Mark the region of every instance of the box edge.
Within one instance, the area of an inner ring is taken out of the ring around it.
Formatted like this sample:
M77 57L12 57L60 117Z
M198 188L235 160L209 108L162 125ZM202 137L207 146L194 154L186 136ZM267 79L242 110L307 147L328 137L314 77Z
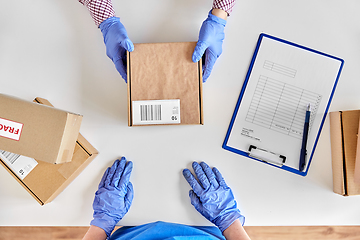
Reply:
M344 174L345 169L344 168L344 147L342 127L342 112L338 111L329 113L330 119L330 132L331 150L332 162L333 184L333 191L338 194L345 196L346 194L346 180Z

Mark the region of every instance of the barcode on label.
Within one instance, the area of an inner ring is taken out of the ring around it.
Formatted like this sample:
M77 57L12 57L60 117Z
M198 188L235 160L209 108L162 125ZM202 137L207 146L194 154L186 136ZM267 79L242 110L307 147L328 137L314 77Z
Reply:
M20 155L9 152L2 150L0 150L0 151L6 158L9 162L9 163L14 164L16 160L20 157Z
M161 105L140 105L140 117L141 121L161 121Z

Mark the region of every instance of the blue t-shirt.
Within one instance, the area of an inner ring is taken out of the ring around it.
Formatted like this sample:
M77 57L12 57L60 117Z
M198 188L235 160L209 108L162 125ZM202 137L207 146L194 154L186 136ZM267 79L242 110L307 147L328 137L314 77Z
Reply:
M131 227L121 227L110 236L109 240L124 240L122 239L143 240L183 240L185 239L189 240L194 239L199 240L203 239L212 240L225 240L225 239L221 232L217 227L205 226L189 226L180 224L170 223L158 221L158 222L151 223L143 225Z

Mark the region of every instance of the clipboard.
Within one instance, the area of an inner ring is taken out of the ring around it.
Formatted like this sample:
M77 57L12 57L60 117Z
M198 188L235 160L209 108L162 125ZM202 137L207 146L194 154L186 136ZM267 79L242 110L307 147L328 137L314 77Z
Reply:
M345 61L334 56L288 41L262 33L258 39L255 50L230 122L222 147L226 150L302 176L306 176L332 99ZM310 126L307 144L307 156L305 168L302 172L298 169L306 111L309 104L311 105Z

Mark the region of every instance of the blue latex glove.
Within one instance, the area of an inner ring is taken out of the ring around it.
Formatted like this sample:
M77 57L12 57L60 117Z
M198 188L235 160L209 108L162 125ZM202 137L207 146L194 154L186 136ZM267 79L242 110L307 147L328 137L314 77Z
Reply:
M189 169L183 169L183 175L192 188L189 192L191 203L199 213L200 213L207 219L217 226L222 232L226 229L237 219L239 219L243 226L245 218L241 215L231 189L227 185L219 170L216 168L211 169L206 163L202 162L199 164L195 161L192 166L197 177L197 180L192 174Z
M97 191L95 194L95 198L93 204L94 213L93 215L94 219L89 224L102 228L109 237L117 223L121 220L128 211L131 205L133 198L133 188L132 184L129 180L133 166L131 161L126 162L126 160L123 156L120 160L116 160L111 167L106 170L101 180Z
M120 21L119 17L112 17L103 21L99 26L103 35L107 55L114 63L117 70L125 81L127 83L127 64L126 51L130 52L134 50L134 46L132 42L129 38L126 30L124 26Z
M194 51L192 57L193 62L198 62L202 57L205 52L205 61L203 64L203 82L207 82L206 81L210 75L210 74L217 59L222 53L222 44L225 36L224 32L224 28L227 21L223 19L213 15L210 10L207 19L203 23L200 30L199 35L199 39L196 46Z

